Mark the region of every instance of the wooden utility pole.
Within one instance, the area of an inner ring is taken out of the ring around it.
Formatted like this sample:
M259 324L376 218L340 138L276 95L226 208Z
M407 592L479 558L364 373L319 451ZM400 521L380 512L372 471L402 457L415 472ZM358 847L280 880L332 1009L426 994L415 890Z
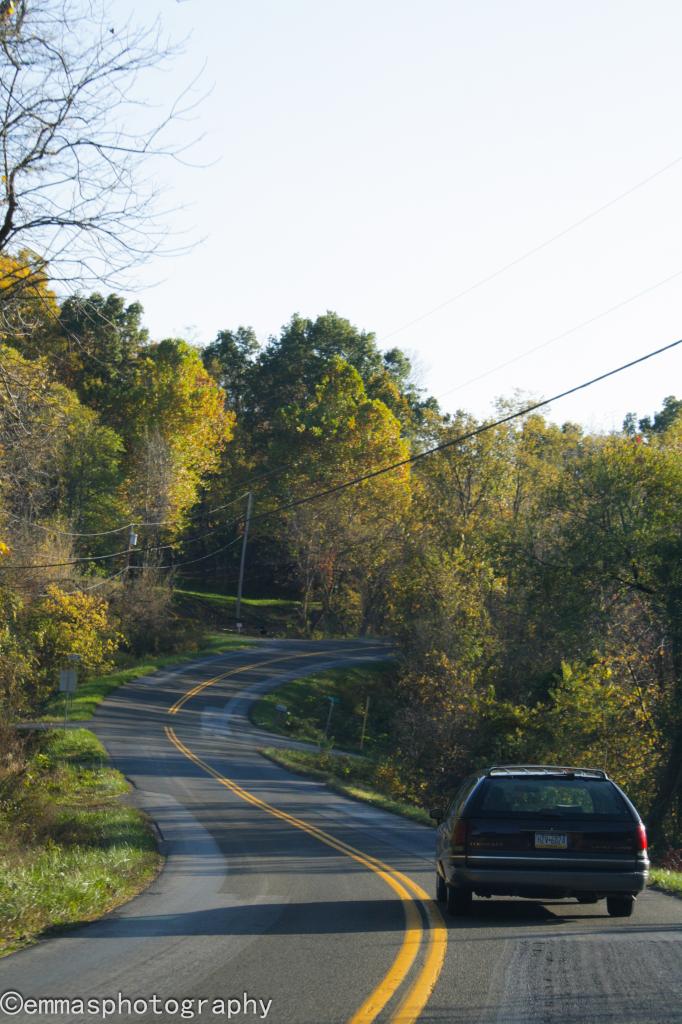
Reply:
M367 695L363 718L362 729L360 743L360 749L362 750L364 746L365 736L366 738L366 732L370 702L370 697Z
M243 538L237 596L236 602L235 617L237 621L240 621L241 615L241 608L243 585L243 581L247 548L249 528L253 504L253 492L249 491L247 495L247 506Z

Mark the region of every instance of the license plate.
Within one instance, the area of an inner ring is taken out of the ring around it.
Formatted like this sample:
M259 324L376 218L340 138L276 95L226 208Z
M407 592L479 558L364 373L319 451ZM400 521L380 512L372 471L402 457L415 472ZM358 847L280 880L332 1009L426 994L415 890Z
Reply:
M567 849L567 835L554 833L535 833L535 849Z

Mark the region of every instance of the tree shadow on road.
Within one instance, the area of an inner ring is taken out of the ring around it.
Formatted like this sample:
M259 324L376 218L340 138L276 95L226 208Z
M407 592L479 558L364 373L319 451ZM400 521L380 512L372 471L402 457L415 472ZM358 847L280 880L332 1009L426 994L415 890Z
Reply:
M393 899L379 900L332 900L302 903L292 902L267 902L225 906L170 915L136 915L114 914L104 920L88 925L83 937L108 939L139 938L158 936L217 936L270 934L283 935L345 934L375 932L403 932L405 925L401 901ZM66 933L71 937L78 937L78 932Z

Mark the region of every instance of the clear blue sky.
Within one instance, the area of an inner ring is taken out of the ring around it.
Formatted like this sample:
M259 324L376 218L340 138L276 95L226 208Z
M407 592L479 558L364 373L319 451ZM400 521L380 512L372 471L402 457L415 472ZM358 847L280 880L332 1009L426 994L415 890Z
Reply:
M139 293L153 337L178 334L205 344L222 328L252 325L263 340L296 312L312 317L330 308L376 334L383 348L398 344L417 358L424 387L442 398L443 407L488 414L493 399L516 389L545 396L682 335L682 162L514 268L406 329L401 328L682 156L682 78L679 72L682 7L674 0L576 0L568 5L540 0L425 0L343 0L147 0L142 17L158 14L175 38L193 33L167 87L186 81L206 61L205 84L214 87L185 130L205 134L195 157L217 161L207 169L158 168L171 202L192 204L177 220L204 239L188 257L157 261L141 274ZM591 427L619 427L626 410L651 413L668 393L682 396L682 349L554 407L554 419L577 419ZM679 271L680 276L511 366L467 384L504 361L584 323ZM113 0L112 20L130 8L130 0Z

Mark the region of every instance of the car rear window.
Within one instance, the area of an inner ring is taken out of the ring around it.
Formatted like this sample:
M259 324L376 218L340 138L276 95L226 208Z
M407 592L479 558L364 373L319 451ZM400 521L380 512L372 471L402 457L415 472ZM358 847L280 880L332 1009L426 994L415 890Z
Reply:
M607 780L580 778L504 778L496 777L485 780L476 795L472 812L490 817L514 817L523 816L627 818L631 817L628 807L617 789Z

